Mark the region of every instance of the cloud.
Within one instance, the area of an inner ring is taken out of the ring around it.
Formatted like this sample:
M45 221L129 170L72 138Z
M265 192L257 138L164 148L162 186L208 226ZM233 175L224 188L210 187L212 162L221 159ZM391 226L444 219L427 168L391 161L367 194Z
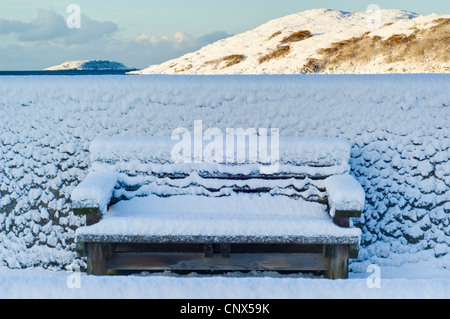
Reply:
M69 60L102 59L117 61L133 67L143 68L153 64L158 64L197 50L208 44L229 36L225 31L217 31L198 37L192 36L182 31L178 31L171 35L158 36L150 34L142 33L132 39L123 37L118 27L114 22L101 22L81 14L81 28L69 29L64 16L48 10L39 10L35 19L28 22L0 19L0 50L2 58L0 60L0 70L32 70L41 69L62 63Z
M50 40L64 36L67 32L67 27L65 21L63 17L53 12L46 10L39 10L37 18L28 23L23 23L24 27L22 31L16 31L19 40L24 41L37 41Z
M30 42L41 41L64 40L67 44L80 43L85 43L114 33L118 30L118 26L112 22L102 22L94 20L84 15L81 15L81 28L69 28L64 17L52 11L41 9L35 19L29 22L24 22L12 20L0 19L0 34L6 35L11 33L16 34L19 41Z
M147 46L155 49L158 47L167 49L170 48L177 50L196 50L206 45L217 41L221 39L232 36L224 31L216 31L202 36L198 38L192 36L181 31L177 31L173 36L160 36L150 35L143 33L139 34L134 41L130 41L132 45L135 44L141 47Z
M196 46L197 40L191 36L181 31L177 31L172 37L166 36L160 36L150 35L143 33L139 34L133 42L136 42L142 45L146 44L153 47L162 46L160 47L170 48L168 47L177 48Z
M115 23L107 21L108 22L102 22L91 19L85 15L81 14L81 28L74 28L70 29L66 27L68 33L66 39L66 43L80 43L87 42L92 40L101 38L105 36L111 35L118 31L118 27Z
M158 36L141 33L134 39L128 42L122 50L126 56L131 60L127 61L122 59L120 62L140 68L146 67L152 64L158 64L181 56L187 53L198 50L206 45L227 37L232 36L224 31L216 31L196 38L182 31L177 31L171 36Z
M125 46L122 50L127 52L128 56L132 57L138 67L145 67L151 64L161 63L167 60L178 57L186 53L199 49L201 46L196 38L189 35L181 31L177 31L172 36L159 36L142 33L135 38L124 43Z
M25 32L29 30L31 26L25 23L18 21L12 20L0 19L0 34L19 33Z

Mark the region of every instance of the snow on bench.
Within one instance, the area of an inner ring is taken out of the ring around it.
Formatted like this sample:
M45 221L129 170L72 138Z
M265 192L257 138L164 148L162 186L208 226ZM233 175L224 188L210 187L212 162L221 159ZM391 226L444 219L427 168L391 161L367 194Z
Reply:
M352 228L342 228L332 223L324 205L299 199L290 198L285 196L273 196L269 194L241 194L235 196L213 197L186 195L175 196L164 198L154 195L143 197L135 197L128 201L122 201L110 207L107 215L98 223L78 231L78 238L82 241L91 239L95 233L97 240L112 242L159 242L165 238L178 237L181 242L197 242L201 236L205 242L221 242L238 243L242 241L257 243L273 242L286 243L330 243L343 242L356 244L360 229Z
M360 185L349 173L350 145L348 141L332 138L314 138L280 137L276 170L269 171L260 168L268 162L228 162L210 158L201 162L180 162L174 159L172 152L176 143L168 137L139 137L115 136L98 138L90 144L91 164L89 175L72 191L73 213L86 216L86 226L77 229L76 239L87 254L88 274L112 273L121 270L181 270L204 271L255 270L324 271L328 278L346 278L348 259L356 256L360 238L360 229L351 226L350 217L359 217L364 205L364 193Z

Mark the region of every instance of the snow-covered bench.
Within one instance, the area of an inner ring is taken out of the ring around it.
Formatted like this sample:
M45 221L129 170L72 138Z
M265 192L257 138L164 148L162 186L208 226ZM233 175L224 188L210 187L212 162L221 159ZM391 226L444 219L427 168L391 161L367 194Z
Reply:
M273 270L278 271L324 271L327 278L345 278L348 274L348 258L356 258L360 239L360 230L352 226L350 218L360 216L364 203L364 193L360 185L349 173L350 144L345 140L330 138L312 138L280 137L277 170L261 169L267 162L225 163L205 160L192 163L180 163L173 158L174 141L166 137L136 137L114 136L95 139L90 146L91 164L89 174L72 192L73 212L78 215L86 215L86 225L76 230L76 241L87 256L87 273L101 275L126 270L223 271Z

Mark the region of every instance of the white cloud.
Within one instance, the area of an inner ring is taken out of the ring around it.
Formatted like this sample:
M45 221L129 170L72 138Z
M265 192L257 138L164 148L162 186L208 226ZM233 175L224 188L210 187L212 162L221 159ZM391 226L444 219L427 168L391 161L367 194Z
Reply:
M150 35L142 33L137 36L135 41L142 43L148 43L154 46L158 46L158 45L166 47L172 47L177 49L191 47L197 44L198 40L187 34L181 31L177 31L174 35L170 37L165 35L166 36L160 36Z
M91 19L87 16L81 14L81 18L82 24L81 28L77 28L69 29L67 27L68 32L67 36L64 40L68 43L82 43L113 35L118 31L118 26L113 22L108 21L102 22L95 20Z
M182 31L176 31L173 36L160 36L150 35L143 33L139 34L134 41L144 44L146 43L155 46L161 46L166 48L171 47L174 49L191 49L195 48L197 49L203 46L224 38L231 36L224 31L218 31L207 34L197 38L191 36Z
M39 41L64 41L69 44L74 43L86 43L95 39L114 34L118 29L117 25L112 22L102 22L94 20L84 15L81 15L82 27L78 29L72 29L68 28L64 17L52 11L40 9L36 18L29 22L24 22L4 19L0 19L0 35L16 34L18 41L34 42Z
M197 50L203 46L222 38L229 36L226 32L220 31L211 33L198 38L192 36L182 31L178 31L171 35L158 36L142 32L133 39L127 39L123 38L117 25L113 22L101 22L82 15L80 29L72 29L68 28L64 17L52 11L46 10L40 10L36 18L28 22L0 19L0 49L2 57L0 61L0 70L31 70L41 69L62 63L68 60L105 59L117 61L133 67L143 68L153 64L157 64L193 51Z

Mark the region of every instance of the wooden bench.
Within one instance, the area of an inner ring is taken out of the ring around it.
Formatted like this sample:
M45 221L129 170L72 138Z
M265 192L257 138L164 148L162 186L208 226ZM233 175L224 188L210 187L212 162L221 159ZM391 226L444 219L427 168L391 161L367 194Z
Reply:
M166 137L136 137L115 136L99 138L90 143L91 164L88 176L72 191L72 204L75 215L86 215L86 225L76 230L76 241L82 255L87 257L87 273L97 275L112 274L123 271L166 271L189 272L242 271L313 271L324 272L326 278L346 278L348 274L348 259L357 257L360 239L360 230L352 225L350 218L360 216L364 203L364 193L360 185L349 173L350 143L345 140L330 138L312 138L280 137L277 170L263 173L261 166L268 163L224 163L218 162L184 163L174 162L171 152L175 142Z

